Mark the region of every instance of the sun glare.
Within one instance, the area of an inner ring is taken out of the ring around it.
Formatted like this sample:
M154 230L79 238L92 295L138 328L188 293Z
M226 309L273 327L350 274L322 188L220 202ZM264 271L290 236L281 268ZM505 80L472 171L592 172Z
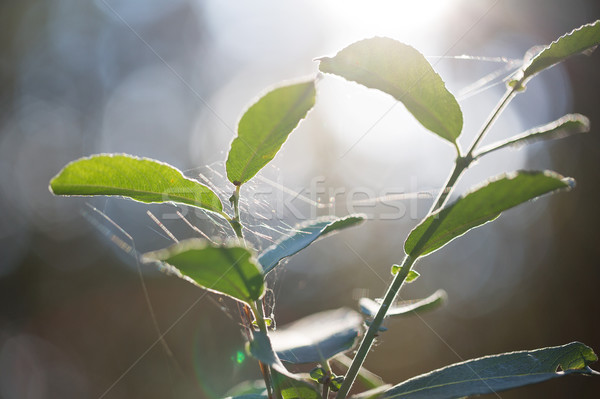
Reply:
M400 39L412 36L420 36L432 28L433 24L440 20L449 9L457 4L458 0L431 0L409 1L378 1L366 2L354 0L348 1L319 2L319 6L323 9L334 24L339 24L345 34L352 34L353 38L371 36L375 34L386 35Z

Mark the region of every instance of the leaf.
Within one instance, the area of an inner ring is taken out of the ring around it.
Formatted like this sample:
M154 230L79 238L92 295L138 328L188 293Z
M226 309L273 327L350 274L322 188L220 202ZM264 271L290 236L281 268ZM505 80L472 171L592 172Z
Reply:
M536 74L570 57L593 49L600 44L600 19L592 23L584 25L560 37L547 46L529 61L524 67L521 74L508 84L523 86L532 77Z
M493 144L480 150L473 158L478 158L486 154L509 146L516 147L520 147L524 145L543 140L551 140L563 138L572 135L580 133L587 133L590 129L590 123L588 118L580 114L567 114L559 119L544 125L530 129L521 134L501 143Z
M405 283L410 283L416 280L420 275L419 273L413 270L410 270L405 280Z
M316 93L314 80L298 83L275 88L263 96L244 113L238 125L238 135L232 142L226 163L227 177L237 187L250 179L269 162L273 159L290 134L305 117L314 104Z
M268 248L259 256L258 261L262 265L265 275L275 268L281 260L294 254L305 248L317 239L351 226L361 223L366 217L360 214L354 214L341 218L324 217L294 227L295 232L291 235L282 238Z
M249 351L251 355L263 363L269 365L273 371L272 375L273 381L277 388L281 390L282 395L284 399L320 399L320 394L313 385L304 381L297 375L291 373L286 369L277 355L274 351L271 342L270 337L261 331L256 331L252 333L254 334L253 341L249 343Z
M272 332L270 336L273 347L280 359L286 362L297 364L303 363L322 362L350 349L354 346L356 339L360 333L363 320L361 316L353 310L345 308L335 309L314 314L287 325Z
M263 319L265 323L266 327L271 327L273 324L273 320L272 318L264 317ZM258 322L255 320L253 320L252 323L253 326L257 328L259 328Z
M479 188L472 191L452 204L433 214L412 230L405 243L405 252L412 257L424 256L442 247L454 239L464 234L468 231L495 219L504 211L542 195L561 189L568 189L574 186L574 179L565 178L553 172L547 171L520 171L509 174L505 174L487 182Z
M327 374L326 370L322 367L315 367L309 372L310 378L314 380L319 383L323 383L324 380Z
M323 237L331 233L337 232L337 230L341 230L362 223L368 217L364 214L351 214L341 218L332 218L333 221L328 224L322 232L320 237Z
M329 385L330 389L334 392L338 392L344 380L344 377L342 376L336 376L330 380Z
M420 275L419 273L414 270L410 270L407 275L405 279L405 283L410 283L416 280ZM391 269L391 273L392 275L396 275L402 268L400 265L394 264Z
M421 398L434 399L458 398L466 396L493 393L513 388L536 383L571 374L598 374L586 366L598 359L590 347L578 342L573 342L566 345L533 350L507 353L474 359L448 366L410 379L393 387L384 394L385 398L417 399Z
M376 37L357 42L343 49L332 58L326 57L319 58L320 63L319 68L323 73L332 73L370 88L381 90L404 104L409 112L425 127L450 142L455 143L461 132L463 124L463 116L459 105L455 98L446 88L442 80L422 54L412 47L392 39L383 37Z
M248 350L252 356L261 362L270 366L275 370L282 374L295 378L294 375L287 370L274 350L271 341L270 336L260 331L253 331L253 340L249 343Z
M165 249L145 254L143 258L144 262L161 261L173 266L185 279L207 290L226 295L246 303L251 303L261 298L265 291L263 274L260 267L256 262L251 251L242 246L209 244L203 240L191 239L176 244Z
M445 291L440 289L435 292L426 298L418 300L400 302L395 305L391 306L386 315L386 317L395 316L405 316L412 315L435 309L445 303L447 299L447 295ZM370 317L375 317L375 316L379 309L381 304L368 298L361 298L359 301L361 312Z
M365 388L370 389L380 388L381 386L386 385L380 377L365 368L361 366L358 373L357 377L357 381L361 383ZM340 354L332 359L336 363L341 366L347 371L351 366L353 360L344 354ZM388 385L390 387L392 386Z
M89 157L81 158L66 165L50 182L50 191L57 195L91 196L96 195L121 196L145 203L153 203L174 202L197 207L223 215L221 201L210 189L192 179L187 178L177 169L167 164L147 158L140 158L124 154L99 154Z
M321 395L314 385L306 382L291 378L285 375L279 374L276 370L273 374L273 381L275 385L280 391L283 399L321 399Z

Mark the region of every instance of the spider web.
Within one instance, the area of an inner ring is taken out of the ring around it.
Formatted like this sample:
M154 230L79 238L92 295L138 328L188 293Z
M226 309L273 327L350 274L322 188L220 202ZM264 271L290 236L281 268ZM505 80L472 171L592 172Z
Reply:
M278 203L289 200L300 204L312 214L333 214L335 206L335 198L319 198L305 188L292 188L276 180L280 172L275 166L268 165L263 171L242 186L239 208L246 241L258 254L282 237L299 232L295 225L303 220L290 218L288 214L279 212ZM235 238L235 233L224 219L201 209L185 207L170 203L162 208L170 211L156 214L147 208L146 213L154 228L149 227L157 235L172 243L193 237L204 239L213 243L224 242ZM82 214L99 233L115 246L115 250L123 260L136 268L151 318L165 352L177 368L181 367L164 339L152 306L151 295L145 284L144 275L156 271L141 264L141 256L135 238L111 218L110 212L104 212L88 204L87 209L82 210ZM427 57L496 63L500 66L459 91L458 100L462 101L505 83L521 65L523 61L499 57L462 56ZM225 213L233 215L232 207L228 200L235 188L227 179L224 162L217 162L206 166L185 170L184 174L199 181L215 192L222 201ZM276 268L269 274L267 291L264 298L265 312L266 317L273 317L281 285L276 282L286 276L285 259L284 264ZM235 324L244 330L239 303L209 292L204 298L219 309ZM402 201L416 197L433 197L432 190L419 191L352 201L354 205L387 201ZM177 232L171 231L173 225L178 226Z

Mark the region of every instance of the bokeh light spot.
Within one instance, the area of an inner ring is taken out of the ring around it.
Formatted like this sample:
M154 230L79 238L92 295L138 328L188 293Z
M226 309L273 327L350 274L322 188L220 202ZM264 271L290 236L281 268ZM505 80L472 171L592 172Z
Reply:
M237 364L242 364L245 360L246 356L244 352L239 350L238 350L232 358Z

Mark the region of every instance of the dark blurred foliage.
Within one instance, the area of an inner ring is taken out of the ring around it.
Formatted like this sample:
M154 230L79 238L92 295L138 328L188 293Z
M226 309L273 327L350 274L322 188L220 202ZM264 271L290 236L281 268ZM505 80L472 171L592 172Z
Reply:
M136 204L122 200L53 198L47 190L48 181L66 162L98 151L126 152L159 158L185 170L222 162L239 112L261 89L279 80L316 71L311 58L340 48L328 39L332 28L314 3L291 11L280 5L243 8L216 20L217 2L6 0L0 3L0 392L1 398L177 398L220 397L235 383L259 376L255 362L240 357L244 346L237 305L178 280L144 268L143 284L135 261L112 243L106 229L123 238L104 218L86 219L87 202L98 207L132 235L140 253L170 244L144 212L149 208L156 216L171 212L173 208ZM461 360L501 352L582 341L600 352L600 267L599 158L600 52L588 57L575 57L546 81L560 85L545 101L534 86L513 104L527 128L571 111L590 116L593 132L554 143L536 144L527 154L526 166L553 169L578 180L576 190L524 206L422 261L417 268L424 276L401 293L404 298L422 297L441 287L449 292L449 305L421 318L390 321L366 365L391 383ZM271 283L277 301L274 311L280 325L319 310L343 306L355 307L359 295L381 296L389 277L389 266L401 259L400 242L417 220L377 221L322 242L290 261ZM600 18L598 1L500 1L477 23L473 24L493 2L458 1L433 31L415 31L412 36L430 36L438 44L422 51L450 48L449 54L519 57L529 46L548 42L572 28ZM340 160L340 138L329 133L329 122L315 109L304 140L293 138L298 154L286 148L278 168L293 188L307 184L311 176L326 175L331 186L385 186L402 175L429 173L428 164L443 171L452 159L444 152L437 163L423 154L418 165L370 160L355 152ZM572 377L499 394L503 398L542 397L600 397L599 379ZM440 65L457 81L470 83L474 75L470 65ZM481 162L482 171L465 176L470 185L492 170L513 168L499 157L494 167ZM163 222L181 238L193 234L175 220ZM414 189L440 186L445 176L444 171ZM221 234L201 217L193 218L208 234ZM385 171L374 176L366 164L371 162ZM157 339L157 328L164 333L169 350ZM466 126L472 136L479 119ZM419 202L421 217L430 202ZM304 165L301 173L290 173L296 165ZM535 114L543 103L547 113Z

